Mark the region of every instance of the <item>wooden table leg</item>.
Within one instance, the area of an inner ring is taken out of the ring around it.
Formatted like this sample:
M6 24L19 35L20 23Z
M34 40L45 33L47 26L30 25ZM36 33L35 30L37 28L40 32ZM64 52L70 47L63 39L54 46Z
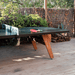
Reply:
M47 34L49 41L50 43L51 41L51 34Z
M17 38L17 42L18 41L16 45L17 46L21 45L20 44L20 38Z
M35 50L37 50L36 41L32 38L34 37L30 37L29 35L29 37Z
M37 50L36 41L34 40L32 40L32 44L35 50Z
M50 41L51 35L52 34L48 35L42 35L44 42L48 51L50 57L53 58L54 57L52 51L50 43L51 39Z

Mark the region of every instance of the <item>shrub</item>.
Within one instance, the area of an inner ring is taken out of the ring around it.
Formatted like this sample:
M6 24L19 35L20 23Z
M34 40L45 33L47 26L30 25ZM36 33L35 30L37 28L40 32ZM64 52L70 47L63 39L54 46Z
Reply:
M27 15L26 11L25 14L25 15L20 14L22 13L18 13L19 8L17 7L19 6L15 5L11 2L9 2L6 6L6 8L1 11L1 16L3 17L0 17L0 24L4 24L2 23L6 24L20 28L27 27L42 27L40 26L45 27L47 27L48 24L46 20L42 18L37 14L33 14Z
M3 16L0 20L0 24L4 23L5 24L6 24L20 28L27 27L47 27L48 24L47 21L39 16L38 17L38 18L33 17L29 15L30 16L27 15L17 14L16 17L8 17L10 16L3 18Z

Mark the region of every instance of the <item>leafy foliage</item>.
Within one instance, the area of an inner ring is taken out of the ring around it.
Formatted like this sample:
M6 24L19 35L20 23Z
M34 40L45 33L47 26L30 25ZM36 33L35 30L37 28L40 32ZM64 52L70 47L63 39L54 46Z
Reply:
M4 16L2 17L7 16L12 17L14 14L16 16L18 12L18 7L11 2L9 2L5 9L4 8L1 12L1 16Z
M2 25L2 22L6 24L14 26L19 28L28 27L39 27L44 26L42 27L47 27L47 23L48 24L46 20L41 18L42 17L35 19L34 19L30 16L28 16L20 14L21 15L17 15L15 18L11 18L5 19L7 18L0 20L2 21L0 21Z
M34 19L37 19L41 17L37 14L31 14L28 16L30 16Z
M34 27L41 26L47 26L47 21L43 19L37 14L33 14L27 15L27 14L25 11L25 15L20 14L22 13L18 13L19 8L18 7L18 6L13 4L12 2L9 2L7 6L6 4L6 8L1 11L1 16L3 17L0 17L0 24L5 23L6 24L20 28L26 27L30 27L33 26L31 27L36 26Z
M4 1L4 5L7 5L9 1L10 2L14 2L12 3L18 5L16 6L25 7L44 7L44 0L1 0L0 5L2 1L3 3ZM47 0L47 7L50 8L73 8L74 4L74 0Z

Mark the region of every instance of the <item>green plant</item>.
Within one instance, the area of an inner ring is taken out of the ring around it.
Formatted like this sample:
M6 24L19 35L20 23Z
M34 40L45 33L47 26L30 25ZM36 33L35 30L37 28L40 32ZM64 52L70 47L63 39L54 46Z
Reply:
M18 7L11 2L9 2L7 6L6 4L6 8L1 11L1 16L3 17L0 17L0 24L5 23L6 24L20 28L27 27L38 27L42 26L43 27L47 27L47 21L39 16L38 14L33 14L27 15L26 11L25 10L25 15L23 15L20 13L18 13L18 9L19 11Z
M0 22L1 25L2 23L6 24L20 28L27 27L47 27L48 25L47 21L39 16L40 17L35 19L30 16L26 15L28 16L20 14L18 15L17 16L13 18L5 17L6 18L1 17Z
M37 14L31 14L28 16L30 16L34 19L42 18Z
M44 5L44 0L0 0L0 7L2 7L6 6L8 3L9 2L13 2L14 5L19 6L20 4L20 7L35 7L33 6L38 7L42 7L43 9ZM47 7L50 8L73 8L74 6L74 0L47 0ZM4 2L4 6L3 5ZM2 2L3 2L3 3L2 4Z
M10 19L11 17L14 18L13 14L14 15L16 16L16 14L17 14L19 9L18 8L18 7L11 2L9 2L5 9L4 8L1 12L1 15L2 17L7 16L9 16Z
M42 26L40 27L47 27L48 25L47 21L45 21L47 20L42 18L37 14L31 14L28 16L32 17L32 26L38 27Z

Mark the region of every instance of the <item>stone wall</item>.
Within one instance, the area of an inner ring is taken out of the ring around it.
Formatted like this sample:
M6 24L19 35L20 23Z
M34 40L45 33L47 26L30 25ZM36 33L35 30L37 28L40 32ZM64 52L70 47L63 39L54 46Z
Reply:
M48 9L48 18L49 26L55 27L59 27L57 26L60 25L62 22L63 24L65 29L71 30L70 31L70 35L73 36L73 30L74 20L73 16L74 17L73 11L75 10L71 9L68 9L70 10L64 9L58 9L60 10L52 9Z

